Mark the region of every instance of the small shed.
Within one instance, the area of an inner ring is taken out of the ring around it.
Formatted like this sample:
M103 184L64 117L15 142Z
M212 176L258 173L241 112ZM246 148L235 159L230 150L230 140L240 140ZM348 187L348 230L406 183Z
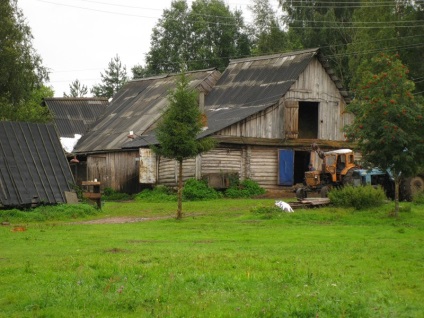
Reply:
M57 132L53 124L42 124L18 122L0 122L0 205L4 208L18 208L29 207L41 204L51 204L66 203L66 192L71 192L74 181L66 156L61 146Z

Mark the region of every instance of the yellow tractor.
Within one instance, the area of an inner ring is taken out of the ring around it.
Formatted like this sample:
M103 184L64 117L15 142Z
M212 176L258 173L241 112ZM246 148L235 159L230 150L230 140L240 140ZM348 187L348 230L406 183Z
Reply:
M296 196L298 199L302 199L306 198L308 192L315 192L319 193L321 197L327 197L328 191L332 187L342 186L348 184L352 184L353 180L352 176L354 171L360 168L354 163L354 152L349 149L342 149L324 152L315 144L312 145L312 150L316 152L323 161L321 169L314 170L305 172L304 186L296 190Z

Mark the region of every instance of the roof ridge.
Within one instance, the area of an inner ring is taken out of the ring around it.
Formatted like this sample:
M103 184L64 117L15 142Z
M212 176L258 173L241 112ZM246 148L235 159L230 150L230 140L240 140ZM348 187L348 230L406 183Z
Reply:
M237 63L260 60L269 59L279 58L287 56L300 55L298 54L313 53L318 54L320 49L318 48L313 48L309 49L304 49L304 50L280 53L267 55L255 56L248 57L237 59L230 59L230 63L228 64Z

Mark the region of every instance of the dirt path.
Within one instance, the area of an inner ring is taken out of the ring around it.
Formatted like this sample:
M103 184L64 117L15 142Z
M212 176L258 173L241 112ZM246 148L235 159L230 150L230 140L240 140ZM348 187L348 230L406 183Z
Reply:
M171 216L166 216L162 217L112 217L93 220L87 221L72 222L71 224L114 224L133 223L150 221L157 220L174 218Z

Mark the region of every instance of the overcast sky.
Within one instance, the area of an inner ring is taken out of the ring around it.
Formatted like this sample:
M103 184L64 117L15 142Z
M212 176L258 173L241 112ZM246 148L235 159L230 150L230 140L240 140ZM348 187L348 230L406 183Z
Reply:
M171 0L155 0L151 1L139 0L18 0L18 5L23 11L34 37L33 46L43 60L43 65L50 69L50 81L49 85L53 87L56 97L62 97L64 92L69 93L69 86L76 78L90 89L93 85L101 82L100 73L107 69L108 64L114 56L119 55L121 61L126 67L128 76L132 76L131 69L136 64L145 65L145 54L149 51L151 31L162 15L164 9L170 9ZM245 22L249 22L250 16L247 5L251 4L251 0L226 0L232 10L239 9L243 11ZM276 7L279 0L271 0L272 4ZM188 0L190 6L192 1Z

